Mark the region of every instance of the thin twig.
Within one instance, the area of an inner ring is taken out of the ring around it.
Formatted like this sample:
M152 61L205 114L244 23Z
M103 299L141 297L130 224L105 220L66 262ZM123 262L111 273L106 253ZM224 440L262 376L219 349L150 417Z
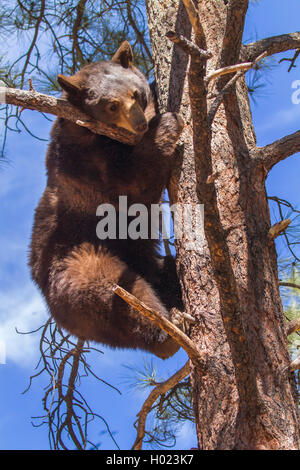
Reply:
M142 45L144 48L147 55L148 59L153 64L153 60L151 52L145 40L146 35L141 32L138 27L133 17L132 10L131 2L132 1L128 0L126 1L127 11L127 16L129 23L132 27L135 33L138 40Z
M41 5L40 14L36 22L34 35L30 46L26 54L26 58L25 63L22 70L21 77L21 88L23 87L26 70L29 63L32 52L36 44L38 36L40 26L43 20L45 12L46 4L46 0L41 0Z
M104 418L92 410L78 389L81 378L88 376L89 371L98 380L105 382L93 373L85 358L85 354L94 348L84 347L84 340L78 339L76 344L54 322L51 317L43 327L40 342L41 357L37 366L40 370L35 375L31 376L29 386L26 391L30 388L33 379L44 373L49 374L49 383L46 387L43 400L45 415L34 417L36 423L38 419L38 424L31 423L36 427L48 424L48 431L50 447L57 450L62 449L69 450L68 438L73 448L86 449L87 445L96 446L87 439L88 424L93 420L101 420L118 449L118 446L108 425Z
M147 417L153 405L160 396L165 394L172 388L177 384L183 380L190 372L190 366L188 360L185 365L165 382L160 383L153 389L148 397L145 401L138 415L137 437L132 448L134 450L141 450L142 446L143 439L145 435L145 425Z
M82 21L86 6L87 0L80 0L77 5L76 10L76 17L74 22L72 31L73 45L72 49L73 63L73 68L74 68L73 72L75 72L76 62L76 52L81 66L83 66L85 62L84 57L79 44L79 40L78 35L79 31Z
M296 67L295 62L300 53L300 49L297 49L294 54L293 58L284 58L279 61L279 63L282 63L283 61L287 61L291 62L290 67L289 65L288 72L289 72L294 68Z
M274 197L269 196L268 199L273 200L277 205L281 221L285 220L285 217L281 206L283 205L283 206L287 207L293 211L291 212L295 212L299 214L300 214L300 211L296 210L289 202L283 199L276 197L272 196ZM300 262L299 258L296 254L294 250L291 245L291 243L288 236L286 232L284 230L283 235L286 242L286 245L288 249L292 255L294 259L294 262Z

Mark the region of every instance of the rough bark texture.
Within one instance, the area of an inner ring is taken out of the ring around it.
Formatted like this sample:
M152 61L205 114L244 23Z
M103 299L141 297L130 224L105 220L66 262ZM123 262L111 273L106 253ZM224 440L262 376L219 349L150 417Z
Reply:
M197 38L197 46L213 53L205 68L205 62L192 59L190 70L188 56L166 39L165 34L170 29L191 39L191 27L183 4L176 0L166 2L147 0L149 27L159 92L159 104L161 111L181 111L187 123L177 155L169 191L172 202L204 203L205 231L206 242L201 252L186 250L184 239L176 242L178 272L182 287L186 311L198 319L191 336L204 359L201 367L192 369L192 387L198 439L200 449L299 449L298 417L293 376L288 372L290 361L277 273L276 253L274 243L269 241L270 218L265 189L266 170L256 151L256 143L245 81L241 78L224 99L216 114L211 129L208 124L207 111L213 100L207 98L203 81L205 74L240 61L242 33L248 2L231 0L227 6L221 1L202 1L198 5L203 31L202 38ZM220 91L232 75L218 81L214 92ZM215 174L213 182L207 185L207 179ZM213 82L207 91L212 92Z

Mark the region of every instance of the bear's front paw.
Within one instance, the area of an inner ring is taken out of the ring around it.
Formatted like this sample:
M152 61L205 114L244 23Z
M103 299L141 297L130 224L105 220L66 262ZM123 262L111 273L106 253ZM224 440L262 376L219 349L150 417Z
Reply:
M185 124L181 116L176 113L168 112L161 115L157 115L150 121L149 126L150 131L147 135L154 139L154 143L156 147L163 157L170 157L173 153L176 147L176 145L183 130ZM153 142L151 144L153 147Z
M172 323L186 334L188 334L190 328L190 324L195 323L195 318L189 314L185 312L181 311L175 307L173 307L170 311L170 320Z

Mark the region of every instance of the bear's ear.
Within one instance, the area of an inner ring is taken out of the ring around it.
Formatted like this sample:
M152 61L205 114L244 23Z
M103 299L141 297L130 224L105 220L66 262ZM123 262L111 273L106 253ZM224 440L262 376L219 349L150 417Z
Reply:
M127 68L131 67L133 62L133 54L132 49L128 41L124 41L116 52L111 60L114 62L118 63L123 66L121 67Z
M82 89L81 77L79 75L69 76L65 76L61 74L57 75L57 80L62 89L69 93L73 94L75 93L79 93Z

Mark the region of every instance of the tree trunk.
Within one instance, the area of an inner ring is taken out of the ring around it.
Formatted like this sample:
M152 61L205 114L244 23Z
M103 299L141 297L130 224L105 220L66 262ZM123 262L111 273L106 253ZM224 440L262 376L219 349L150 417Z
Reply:
M235 0L231 0L227 6L222 0L200 2L198 7L203 31L202 39L196 38L197 45L213 53L206 65L193 60L189 69L189 57L164 36L170 29L191 39L191 26L183 3L176 0L166 2L147 0L149 28L159 94L160 111L180 111L187 123L177 154L169 190L171 203L204 204L205 243L201 251L187 251L184 239L176 241L178 275L181 283L186 311L197 318L191 337L205 358L201 368L192 368L193 401L199 445L199 449L299 449L298 417L294 378L288 371L290 362L277 271L277 263L274 242L269 240L270 218L265 188L266 171L260 160L253 157L256 142L248 99L247 89L243 76L224 98L210 126L208 119L208 109L214 98L207 97L203 76L216 69L239 62L244 19L248 2L242 1L239 9L234 9ZM220 90L229 79L224 79L218 82Z

